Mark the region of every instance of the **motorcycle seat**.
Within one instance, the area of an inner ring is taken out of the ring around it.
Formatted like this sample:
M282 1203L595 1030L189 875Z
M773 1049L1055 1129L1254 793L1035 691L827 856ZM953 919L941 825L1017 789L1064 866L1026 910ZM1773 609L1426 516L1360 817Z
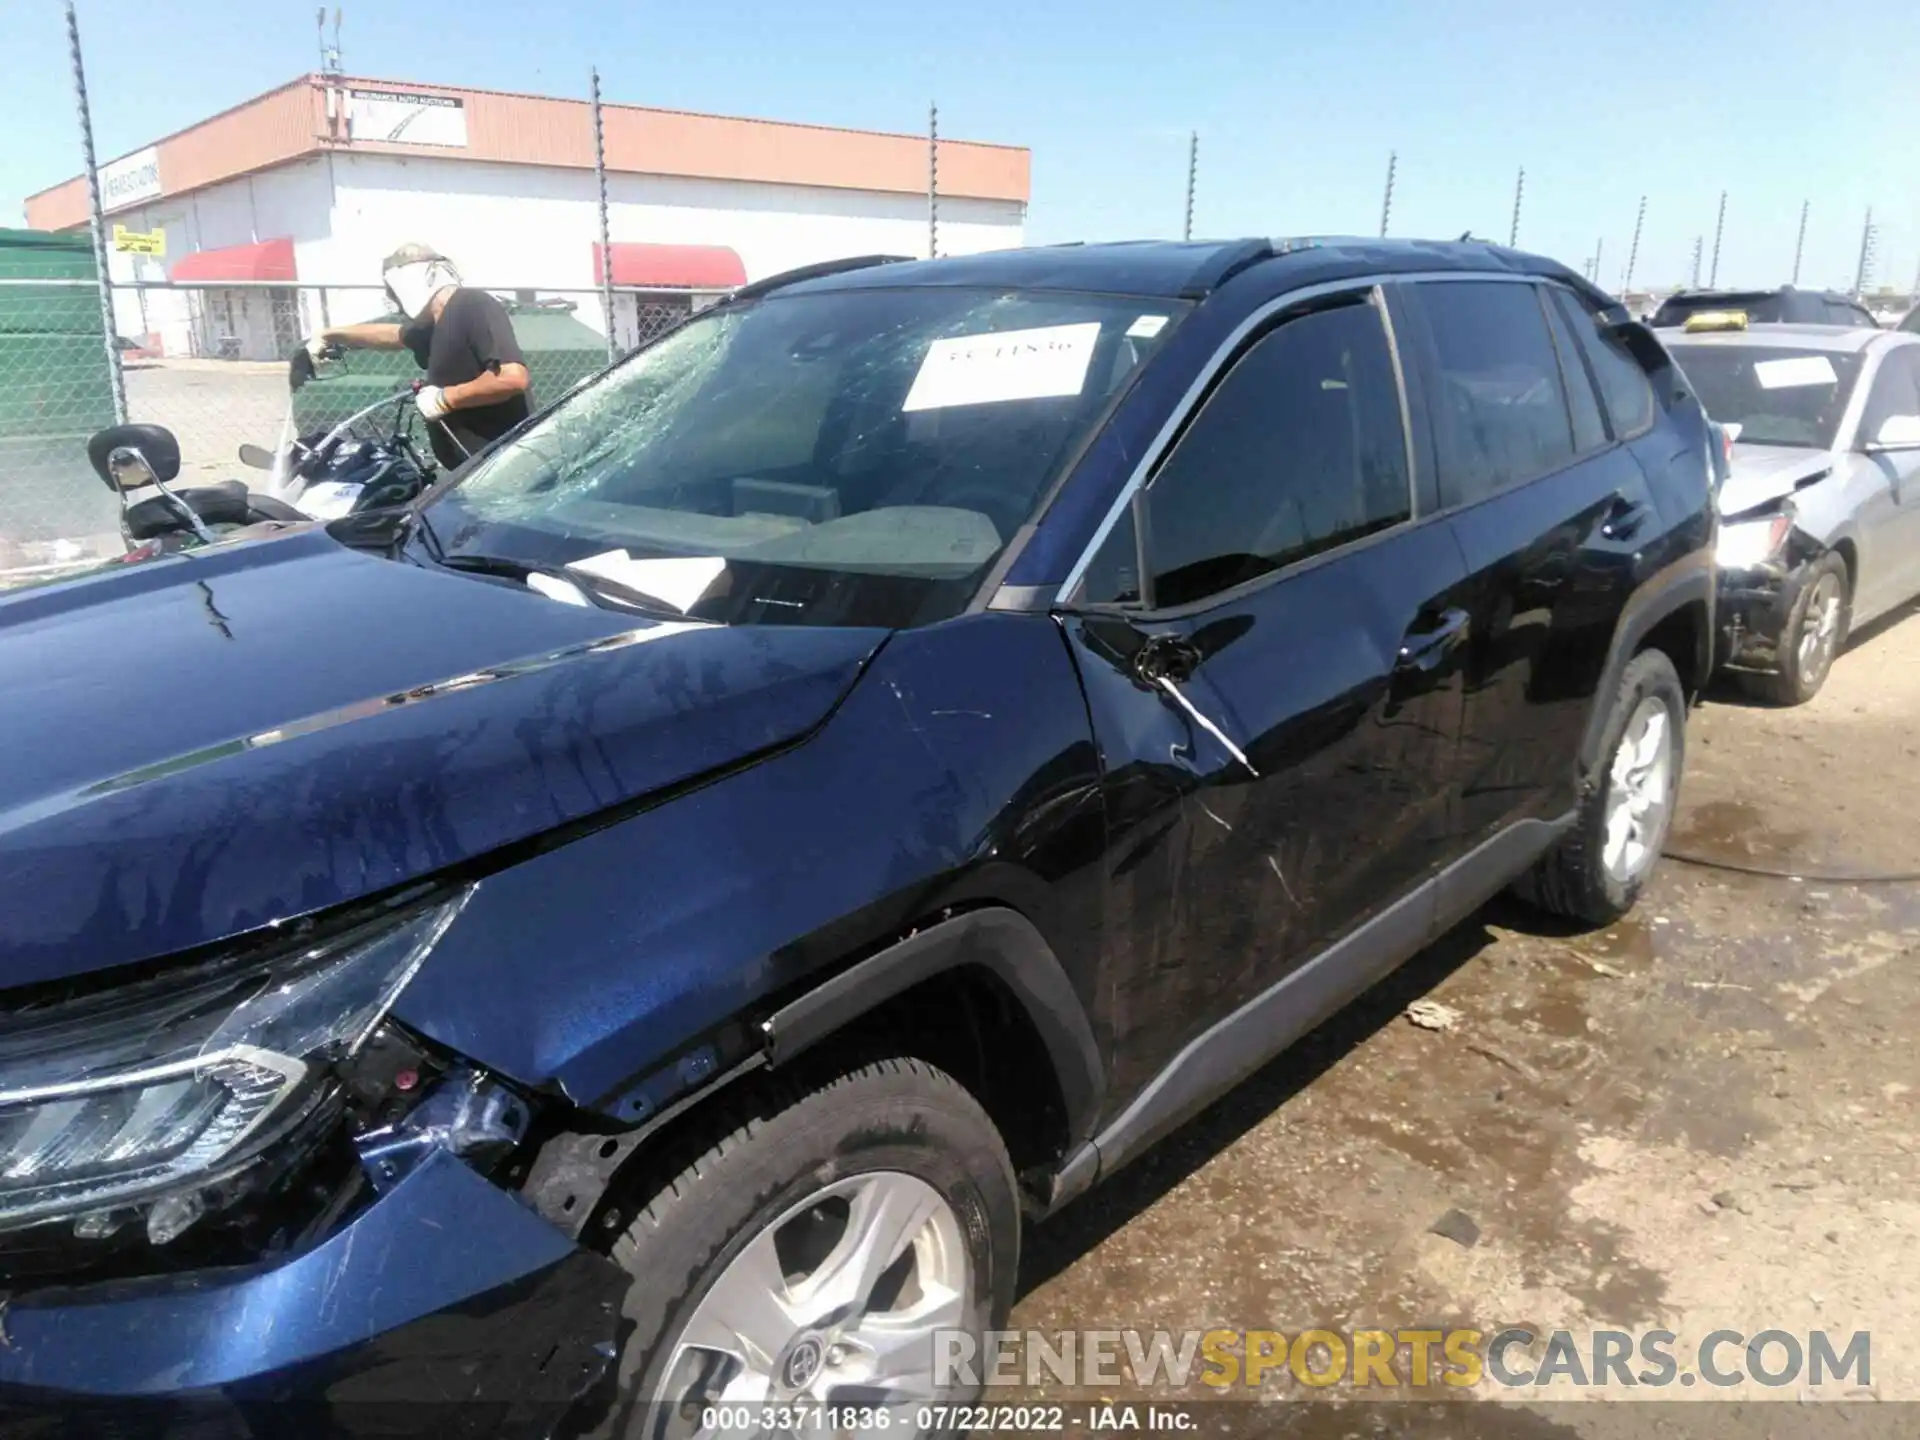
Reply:
M230 480L207 485L175 488L173 492L207 525L242 525L264 521L300 522L308 518L288 504L272 497L250 493L242 481ZM126 517L129 533L137 541L184 528L184 520L164 496L156 495L129 506Z

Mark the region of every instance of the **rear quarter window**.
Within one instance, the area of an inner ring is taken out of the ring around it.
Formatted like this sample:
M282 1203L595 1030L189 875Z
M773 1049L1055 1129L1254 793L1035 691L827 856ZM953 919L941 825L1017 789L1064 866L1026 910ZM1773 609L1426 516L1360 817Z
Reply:
M1612 439L1626 441L1646 432L1654 422L1657 402L1645 369L1626 344L1606 326L1604 320L1581 299L1561 288L1551 287L1551 293L1583 351L1601 395Z

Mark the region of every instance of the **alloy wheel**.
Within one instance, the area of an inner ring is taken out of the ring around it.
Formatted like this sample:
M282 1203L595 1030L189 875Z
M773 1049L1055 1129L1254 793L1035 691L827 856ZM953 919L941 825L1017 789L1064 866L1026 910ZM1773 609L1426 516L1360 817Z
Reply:
M1797 660L1802 690L1809 693L1820 685L1832 663L1838 645L1844 602L1839 578L1831 573L1820 575L1806 601L1797 648Z
M934 1369L936 1331L963 1329L970 1313L970 1268L958 1218L947 1200L929 1183L901 1171L875 1171L848 1177L814 1191L755 1234L706 1291L677 1337L657 1399L663 1411L657 1433L699 1437L736 1429L709 1423L732 1407L736 1416L774 1407L838 1406L891 1411L880 1423L892 1434L914 1434L917 1410L939 1396Z
M1608 874L1618 883L1627 884L1639 879L1651 866L1664 841L1673 799L1673 720L1666 704L1657 696L1647 695L1636 705L1623 732L1609 773L1603 858Z

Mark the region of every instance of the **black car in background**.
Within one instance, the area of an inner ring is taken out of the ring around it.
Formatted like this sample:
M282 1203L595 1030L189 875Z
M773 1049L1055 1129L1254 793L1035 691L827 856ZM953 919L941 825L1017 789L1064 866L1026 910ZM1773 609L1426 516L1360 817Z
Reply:
M946 1430L939 1338L1005 1324L1024 1228L1104 1178L1506 886L1592 926L1632 907L1660 854L1682 769L1686 710L1709 672L1714 598L1709 424L1661 344L1610 298L1558 263L1480 243L1255 241L1044 248L917 262L850 261L753 285L575 391L407 509L222 543L0 598L0 671L30 675L0 718L0 1418L101 1398L196 1404L194 1434L234 1410L281 1435L303 1405L335 1427L450 1433L424 1401L461 1403L460 1424L648 1436L785 1430L807 1406L887 1407L863 1432ZM69 1433L122 1433L118 1409Z
M1769 289L1732 290L1708 289L1679 291L1662 301L1649 323L1657 329L1683 327L1692 316L1728 311L1744 312L1748 324L1794 323L1879 328L1874 316L1858 301L1840 292L1804 290L1788 286Z

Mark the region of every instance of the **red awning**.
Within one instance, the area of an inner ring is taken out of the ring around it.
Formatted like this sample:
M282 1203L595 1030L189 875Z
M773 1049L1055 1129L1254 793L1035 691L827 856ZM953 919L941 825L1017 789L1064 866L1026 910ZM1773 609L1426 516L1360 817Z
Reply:
M742 260L731 247L719 246L636 243L616 243L611 246L613 284L643 288L702 290L729 290L745 284L747 277ZM602 283L604 274L601 245L594 244L594 283Z
M295 256L292 239L283 237L252 243L196 252L182 256L170 267L173 281L219 282L224 281L289 282L296 280Z

